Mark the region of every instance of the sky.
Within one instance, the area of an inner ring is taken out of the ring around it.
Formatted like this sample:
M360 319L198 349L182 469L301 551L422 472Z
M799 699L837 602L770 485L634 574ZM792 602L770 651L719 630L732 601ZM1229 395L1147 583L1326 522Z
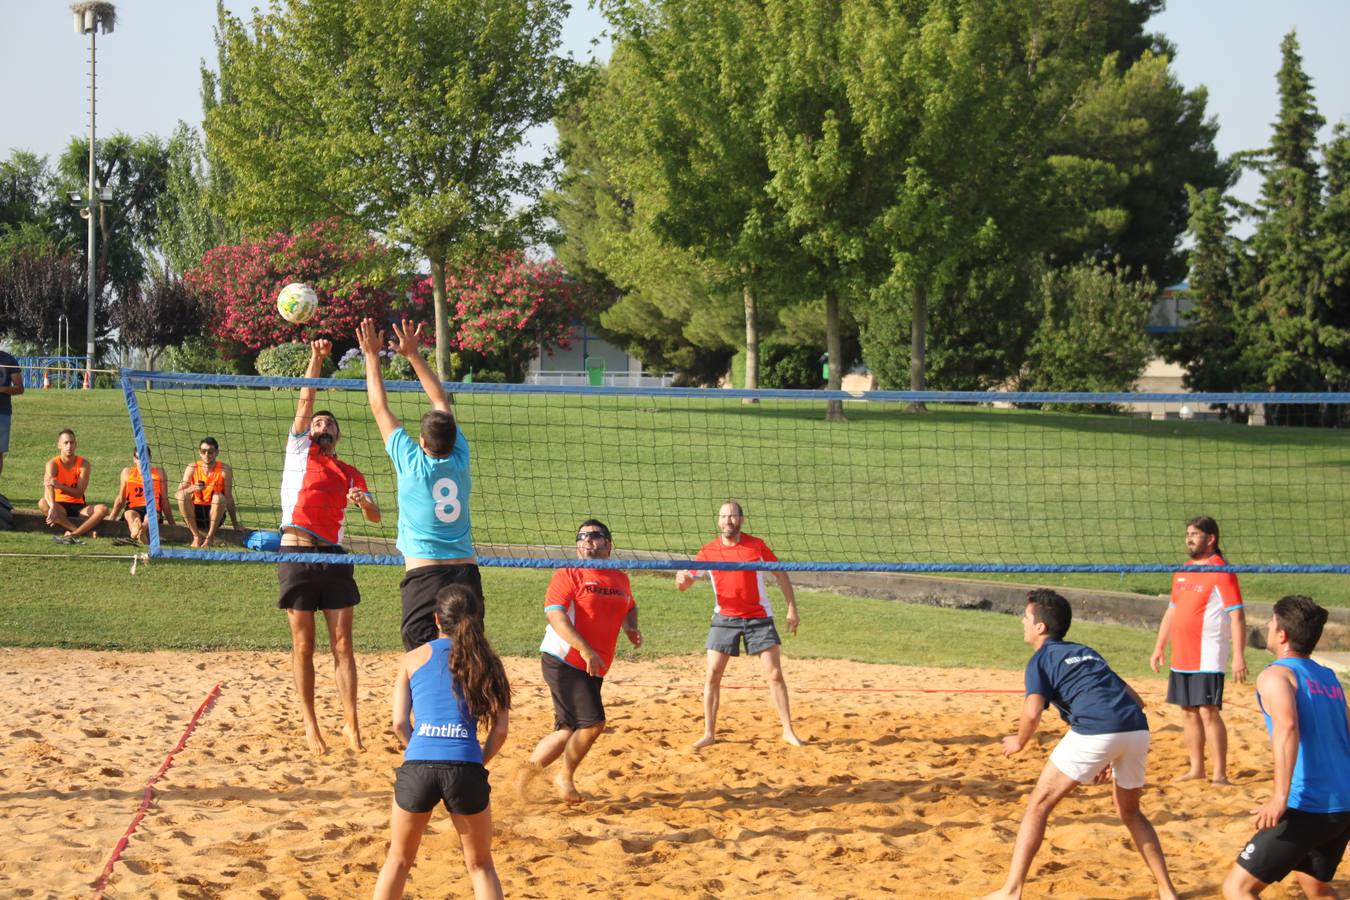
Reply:
M1173 69L1184 86L1208 88L1208 113L1220 122L1216 146L1222 155L1267 145L1278 106L1275 77L1282 35L1295 28L1319 110L1330 124L1350 117L1350 0L1174 0L1148 26L1164 34L1178 47ZM179 120L201 125L199 66L203 59L214 61L215 0L119 0L115 33L98 36L98 133L157 134L167 139ZM74 136L87 133L89 38L75 33L68 0L0 0L0 159L19 148L56 158ZM580 60L609 54L602 17L583 1L575 3L564 33L564 48ZM1236 190L1241 198L1254 201L1260 184L1248 177ZM257 0L227 0L226 7L245 17ZM553 139L552 129L544 129L533 139L546 143Z

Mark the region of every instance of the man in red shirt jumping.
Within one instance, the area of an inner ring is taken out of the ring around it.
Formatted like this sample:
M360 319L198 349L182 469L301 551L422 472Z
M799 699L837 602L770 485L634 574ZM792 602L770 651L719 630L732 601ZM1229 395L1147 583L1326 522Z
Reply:
M720 683L730 657L739 655L742 641L747 652L760 657L773 704L781 720L783 740L794 746L804 745L792 728L787 688L782 672L780 650L781 640L775 628L763 571L714 571L710 570L715 598L715 607L707 642L708 662L704 693L705 733L693 746L696 750L714 743L716 721L720 700ZM719 537L703 546L696 557L698 561L771 562L778 560L764 541L741 531L745 516L740 502L729 500L720 507L718 518ZM796 634L799 621L793 588L786 572L774 571L774 575L783 593L787 608L786 623L790 632ZM677 589L685 592L704 572L697 570L680 570L676 575Z

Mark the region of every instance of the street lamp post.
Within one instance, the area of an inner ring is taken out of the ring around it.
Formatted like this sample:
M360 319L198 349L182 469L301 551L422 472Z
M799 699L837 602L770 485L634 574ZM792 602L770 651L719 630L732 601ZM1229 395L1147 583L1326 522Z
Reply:
M95 315L97 286L96 259L96 219L99 207L99 195L95 186L96 122L96 31L101 28L106 35L113 32L116 19L115 5L108 2L82 2L71 6L76 34L89 34L89 69L90 79L89 102L89 155L86 216L88 220L87 241L87 321L86 326L87 350L85 386L90 388L93 383L92 369L95 356Z

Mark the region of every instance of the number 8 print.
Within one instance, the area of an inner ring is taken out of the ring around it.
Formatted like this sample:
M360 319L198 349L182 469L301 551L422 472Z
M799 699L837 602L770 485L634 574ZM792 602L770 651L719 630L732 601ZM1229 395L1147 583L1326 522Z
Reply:
M460 516L463 507L458 498L458 487L456 482L448 476L435 482L432 487L432 496L435 514L438 520L447 524L455 522Z

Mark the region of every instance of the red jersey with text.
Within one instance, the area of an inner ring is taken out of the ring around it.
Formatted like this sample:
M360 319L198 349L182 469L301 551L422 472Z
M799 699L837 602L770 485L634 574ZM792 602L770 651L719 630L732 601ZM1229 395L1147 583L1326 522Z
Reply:
M1207 559L1188 561L1184 570L1174 573L1170 605L1173 611L1170 634L1172 653L1171 669L1185 673L1224 673L1230 652L1231 640L1230 613L1244 605L1236 576L1232 573L1206 572L1205 567L1226 565L1221 555L1215 554Z
M147 503L143 480L139 467L133 465L129 470L125 484L124 494L128 506L134 508L146 507ZM163 483L164 476L162 470L158 467L152 467L151 471L153 487L157 509L162 513L165 508L165 497Z
M619 631L628 612L636 608L628 575L618 570L560 569L555 572L546 592L545 611L562 609L578 632L600 656L603 664L599 674L604 675L612 664ZM557 657L570 666L585 671L585 659L560 636L550 624L547 628L539 650Z
M364 476L354 467L322 452L312 443L309 433L289 435L281 488L282 528L297 528L308 532L331 544L341 544L345 536L345 515L348 504L348 491L354 487L364 492L368 490Z
M710 570L715 598L715 613L732 618L768 618L774 616L763 571L722 571ZM730 547L723 544L720 537L704 545L695 558L700 561L739 562L776 561L778 559L763 540L743 532L738 542Z
M199 460L194 463L193 483L204 483L204 487L198 491L194 491L192 495L194 505L203 506L210 506L214 495L223 492L224 482L223 464L216 460L209 468Z
M70 466L64 466L59 455L52 458L54 464L53 495L55 502L62 503L84 503L84 495L74 493L78 487L82 468L86 465L83 457L75 456Z

